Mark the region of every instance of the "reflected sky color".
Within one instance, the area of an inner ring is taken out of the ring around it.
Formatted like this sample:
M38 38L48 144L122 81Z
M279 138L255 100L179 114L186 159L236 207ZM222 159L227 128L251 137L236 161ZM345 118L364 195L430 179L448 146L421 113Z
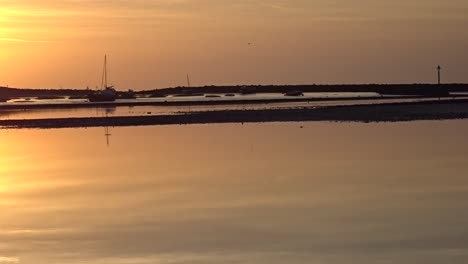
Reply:
M467 82L468 31L462 29L468 27L468 2L464 0L397 0L391 1L377 0L231 0L102 0L98 1L80 0L0 0L0 85L49 88L70 87L82 88L99 86L103 54L107 53L110 57L109 73L111 82L121 89L145 89L171 86L186 85L185 77L188 72L194 85L227 84L384 83L436 82L435 65L440 64L444 66L443 82Z
M467 121L432 121L426 122L367 124L343 123L290 123L243 125L170 126L111 129L110 148L105 145L104 129L25 130L0 130L0 263L51 264L170 263L373 263L467 263L468 234L466 230L468 215L468 143L465 139L468 129Z

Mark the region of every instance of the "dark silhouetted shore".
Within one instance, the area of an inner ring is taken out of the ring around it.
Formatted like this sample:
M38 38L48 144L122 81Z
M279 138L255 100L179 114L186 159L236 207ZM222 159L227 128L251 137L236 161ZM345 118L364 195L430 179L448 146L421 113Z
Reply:
M468 84L461 84L455 83L453 84L443 84L439 85L435 84L347 84L325 85L245 85L219 86L209 86L193 87L189 88L185 87L178 87L154 89L139 91L135 91L135 96L147 96L162 97L170 95L198 94L217 93L221 94L242 93L286 93L295 91L308 92L373 92L381 94L400 95L422 95L426 96L443 95L449 92L468 92ZM82 98L91 93L93 90L85 89L41 89L0 87L0 100L5 100L9 98L22 97L42 97L69 96L78 98ZM123 94L126 92L119 92Z

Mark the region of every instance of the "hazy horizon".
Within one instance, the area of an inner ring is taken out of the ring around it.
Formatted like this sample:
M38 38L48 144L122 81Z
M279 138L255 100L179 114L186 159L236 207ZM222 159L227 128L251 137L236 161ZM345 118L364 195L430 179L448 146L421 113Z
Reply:
M468 26L468 2L460 0L440 1L433 0L393 1L358 0L354 1L334 0L274 0L270 1L256 0L219 1L209 0L102 0L98 1L80 0L0 0L0 86L32 88L93 88L100 84L103 56L109 54L109 81L119 89L150 89L186 85L185 75L190 74L192 85L296 84L379 83L432 83L436 81L435 67L439 64L443 67L443 82L468 83L468 32L462 29Z

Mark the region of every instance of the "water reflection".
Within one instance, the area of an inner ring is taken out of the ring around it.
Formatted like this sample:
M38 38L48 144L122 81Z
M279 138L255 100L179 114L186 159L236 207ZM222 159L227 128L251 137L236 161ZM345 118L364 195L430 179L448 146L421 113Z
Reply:
M109 112L109 116L135 116L158 115L175 115L187 112L200 111L233 110L256 110L271 109L292 108L315 107L319 107L343 105L370 104L376 104L398 102L416 102L421 101L434 100L434 98L420 98L388 99L361 100L331 101L303 102L287 102L263 104L247 104L241 103L237 104L217 105L203 105L169 106L141 106L122 106L114 107L113 111ZM54 118L69 118L92 117L97 117L102 116L103 108L82 107L80 108L34 108L30 109L26 108L22 109L20 105L18 109L0 109L0 119L31 119ZM442 100L448 100L452 98L446 98Z
M104 134L106 138L106 144L108 148L110 145L110 137L112 134L110 132L110 128L109 126L105 126L104 129ZM110 113L111 114L114 113L116 111L116 107L108 107L104 109L105 117L108 118Z
M468 129L466 120L381 124L327 123L292 123L249 125L166 126L133 128L116 128L110 149L102 143L102 129L24 130L0 130L0 262L76 264L139 263L431 263L467 263L468 233L465 228L468 224L468 141L464 140Z
M110 132L110 128L108 126L104 127L105 134L104 132L104 134L106 138L106 144L108 148L110 145L110 136L112 136L112 134Z

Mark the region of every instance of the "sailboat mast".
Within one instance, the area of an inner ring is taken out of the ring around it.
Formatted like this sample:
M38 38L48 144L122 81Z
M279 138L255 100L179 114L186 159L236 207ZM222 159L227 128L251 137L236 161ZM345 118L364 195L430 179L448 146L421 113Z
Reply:
M108 87L107 82L107 55L105 55L104 65L105 79L105 88L106 88Z
M101 88L102 90L106 88L107 86L107 55L105 55L103 69L101 83Z
M189 89L191 87L189 75L187 73L187 83Z

